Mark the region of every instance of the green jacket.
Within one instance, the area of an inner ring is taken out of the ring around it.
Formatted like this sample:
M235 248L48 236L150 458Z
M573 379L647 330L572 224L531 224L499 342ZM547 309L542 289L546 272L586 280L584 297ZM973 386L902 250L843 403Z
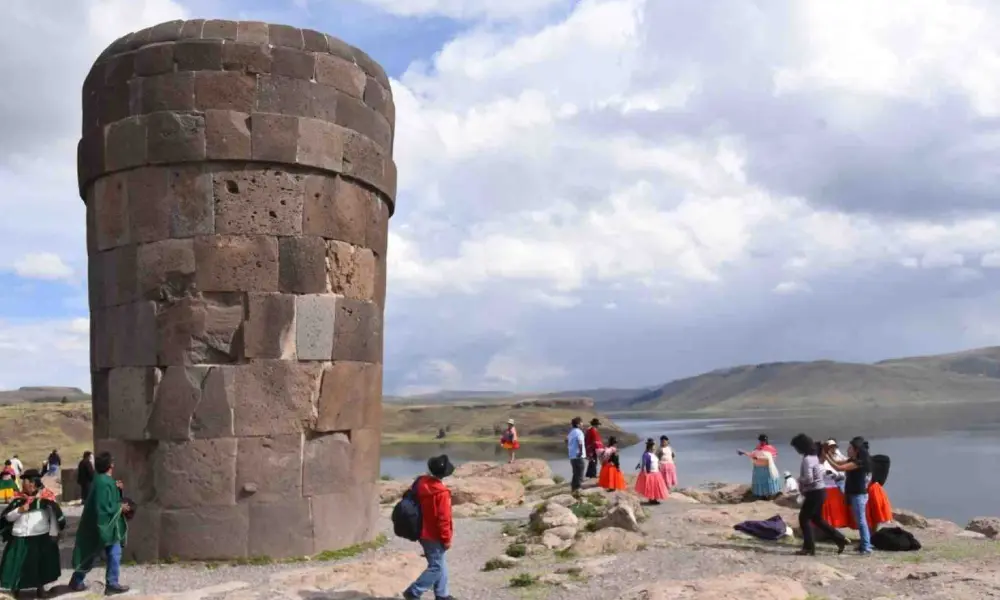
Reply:
M124 544L127 537L127 524L121 509L122 497L114 479L106 474L97 474L94 479L90 493L86 500L76 536L76 540L73 555L73 567L77 568L88 559L103 555L105 548L116 543Z

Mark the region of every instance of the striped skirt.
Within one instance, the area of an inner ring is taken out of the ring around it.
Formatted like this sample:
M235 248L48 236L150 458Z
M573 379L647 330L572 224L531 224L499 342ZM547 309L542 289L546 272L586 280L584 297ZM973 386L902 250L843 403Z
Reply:
M770 469L766 466L754 466L752 474L752 481L751 485L753 495L759 498L769 498L777 495L781 490L781 483L780 479L771 477Z

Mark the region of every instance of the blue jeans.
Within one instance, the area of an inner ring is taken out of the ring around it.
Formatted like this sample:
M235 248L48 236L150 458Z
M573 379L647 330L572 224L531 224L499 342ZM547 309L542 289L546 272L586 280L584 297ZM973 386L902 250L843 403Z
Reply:
M426 569L406 591L407 596L418 598L432 588L436 598L449 598L448 579L448 571L446 561L446 551L442 543L436 541L422 540L420 542L427 560L428 565Z
M119 577L122 552L122 548L120 543L116 543L105 548L106 565L106 584L110 586L115 586L119 585ZM73 574L70 583L71 586L76 587L83 585L86 575L92 568L96 557L90 557L83 562Z
M871 542L871 534L867 520L866 509L869 497L867 493L865 494L850 495L847 497L855 519L858 524L861 541L860 548L860 552L871 552L873 549Z

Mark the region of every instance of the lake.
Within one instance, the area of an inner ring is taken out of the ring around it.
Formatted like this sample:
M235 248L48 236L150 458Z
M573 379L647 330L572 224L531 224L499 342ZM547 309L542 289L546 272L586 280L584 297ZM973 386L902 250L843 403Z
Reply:
M647 438L668 435L677 455L678 473L681 487L714 481L750 482L749 460L736 454L737 449L751 450L759 433L767 433L778 450L777 467L797 474L799 459L788 443L792 436L803 431L818 438L834 437L846 453L846 443L855 435L866 436L874 454L886 454L893 460L885 489L894 505L931 517L948 519L963 524L975 516L1000 515L1000 481L993 474L1000 459L1000 405L923 406L901 410L880 409L805 413L789 411L735 415L715 418L666 418L662 415L618 415L615 422L623 429ZM382 474L395 478L411 477L424 471L427 456L447 452L454 462L503 460L506 456L496 444L424 444L383 446ZM549 444L525 444L518 457L548 459L555 473L567 478L571 472L561 439ZM637 464L643 448L637 445L622 450L622 469L628 472Z

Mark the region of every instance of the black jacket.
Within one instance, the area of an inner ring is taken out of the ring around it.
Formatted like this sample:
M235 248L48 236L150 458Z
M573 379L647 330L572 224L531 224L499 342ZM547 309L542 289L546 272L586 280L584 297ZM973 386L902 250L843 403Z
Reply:
M85 485L90 484L94 481L95 472L93 464L88 459L84 459L79 463L77 473L77 483L80 485Z

